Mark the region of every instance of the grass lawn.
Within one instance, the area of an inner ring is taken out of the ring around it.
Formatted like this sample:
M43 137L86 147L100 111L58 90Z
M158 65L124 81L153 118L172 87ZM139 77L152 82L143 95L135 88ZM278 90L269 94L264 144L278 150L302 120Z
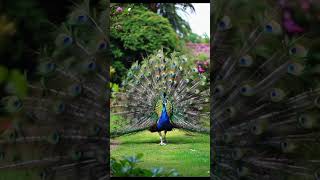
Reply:
M194 133L189 133L179 130L174 130L167 133L167 138L168 144L165 146L160 146L159 143L160 142L158 133L153 133L146 131L135 134L122 136L114 139L112 139L120 144L111 149L111 156L117 159L126 156L131 156L139 153L143 153L142 162L138 163L138 167L149 169L153 167L162 167L166 170L172 169L176 169L181 176L209 176L210 166L210 139L209 135Z

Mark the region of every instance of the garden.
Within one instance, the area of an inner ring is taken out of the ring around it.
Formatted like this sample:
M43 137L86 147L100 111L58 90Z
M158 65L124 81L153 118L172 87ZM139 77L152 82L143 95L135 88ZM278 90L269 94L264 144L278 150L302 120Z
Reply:
M111 34L110 38L111 42L112 62L110 70L111 81L110 86L112 91L111 104L111 116L110 129L111 133L124 127L129 120L118 114L119 99L124 90L126 80L130 75L132 67L138 63L144 65L151 55L156 54L160 48L167 54L175 52L187 58L186 67L194 70L209 80L210 52L210 37L206 34L198 34L193 31L188 21L181 17L181 13L189 14L190 17L197 13L196 9L192 3L151 3L147 4L111 4L110 28ZM200 176L210 176L210 138L208 134L198 133L182 130L175 129L167 133L168 145L160 147L158 143L159 139L158 133L152 133L147 130L140 132L125 135L111 139L110 153L111 161L111 176ZM202 118L206 127L209 127L209 116ZM209 11L207 15L209 18Z

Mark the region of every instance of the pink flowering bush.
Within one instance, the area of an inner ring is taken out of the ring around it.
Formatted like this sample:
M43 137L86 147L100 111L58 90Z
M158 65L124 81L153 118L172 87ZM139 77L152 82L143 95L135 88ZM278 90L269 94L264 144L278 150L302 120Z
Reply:
M191 49L192 49L194 55L196 55L196 56L200 54L201 53L207 54L209 58L210 56L210 44L208 43L187 43L187 47Z
M210 55L210 44L208 43L187 43L187 47L192 50L193 55L195 56L197 61L196 62L196 67L199 73L205 73L209 69Z
M123 12L123 8L121 7L117 7L116 10L116 12L120 13Z

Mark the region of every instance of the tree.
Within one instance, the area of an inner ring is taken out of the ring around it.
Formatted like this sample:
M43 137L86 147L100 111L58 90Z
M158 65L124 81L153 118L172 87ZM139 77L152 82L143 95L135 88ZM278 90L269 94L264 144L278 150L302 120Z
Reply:
M195 10L194 6L190 3L151 3L147 5L150 10L154 12L156 12L162 16L168 19L174 30L182 37L186 37L187 34L191 32L191 29L189 23L182 18L178 13L179 9L182 12L186 13L189 8L193 14Z

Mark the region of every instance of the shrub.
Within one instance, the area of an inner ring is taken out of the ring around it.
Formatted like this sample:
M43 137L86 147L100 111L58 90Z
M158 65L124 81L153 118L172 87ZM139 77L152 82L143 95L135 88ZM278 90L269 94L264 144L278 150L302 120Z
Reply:
M111 80L112 82L120 84L122 80L122 78L125 74L126 76L127 71L126 66L125 68L124 64L120 61L117 60L112 63L112 67L114 71L114 72L111 77Z
M136 5L137 6L131 6L130 12L127 8L121 12L117 12L115 7L116 14L112 16L111 20L112 24L111 29L111 36L116 42L125 49L136 51L144 51L148 53L152 53L162 47L167 47L170 49L175 49L179 47L178 41L178 37L172 28L168 20L155 13L150 11L144 7Z
M152 168L151 170L139 168L137 167L137 163L141 162L141 160L142 154L138 154L137 156L127 157L123 157L125 158L121 160L117 160L113 158L111 158L111 175L114 176L126 177L129 176L139 176L158 177L178 176L179 174L173 169L169 171L165 171L163 167L157 168Z

